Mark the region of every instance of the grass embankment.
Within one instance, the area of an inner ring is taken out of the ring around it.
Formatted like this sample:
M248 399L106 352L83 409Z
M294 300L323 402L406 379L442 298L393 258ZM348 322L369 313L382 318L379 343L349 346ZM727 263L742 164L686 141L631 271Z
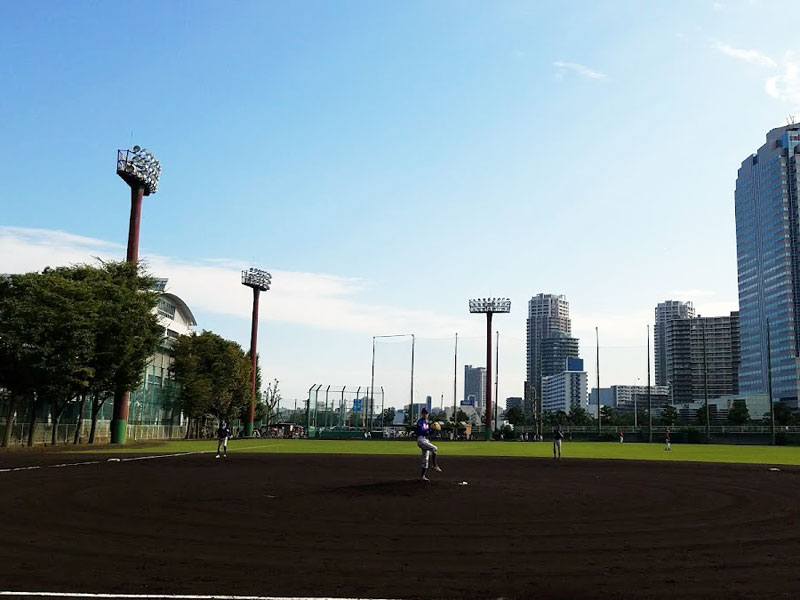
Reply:
M669 461L685 461L785 465L800 465L800 447L782 446L758 446L703 444L673 444L671 452L666 452L662 443L635 443L621 444L613 442L601 443L564 441L563 446L563 458L616 459ZM366 454L395 455L413 455L420 452L413 441L345 440L319 440L244 439L229 441L229 452L269 453ZM439 445L441 457L452 456L537 457L542 458L552 457L552 444L547 442L435 442ZM97 452L112 452L162 454L189 452L216 451L216 440L183 440L132 446L107 446L96 448Z

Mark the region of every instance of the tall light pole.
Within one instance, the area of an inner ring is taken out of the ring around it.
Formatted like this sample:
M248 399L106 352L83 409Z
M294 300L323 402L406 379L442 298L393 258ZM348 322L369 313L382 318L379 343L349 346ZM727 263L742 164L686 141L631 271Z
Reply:
M769 319L766 320L767 334L767 370L768 392L770 408L771 440L772 446L776 445L776 435L774 409L773 393L771 367L771 347L770 324Z
M134 146L131 150L118 150L116 172L130 187L131 193L131 204L126 261L134 265L138 264L139 237L142 201L144 196L148 196L157 192L158 182L161 172L160 162L150 152L138 146ZM115 395L110 435L112 444L121 444L126 443L129 408L130 392L126 391L120 395Z
M647 389L648 411L648 421L649 443L652 443L652 407L651 390L650 367L650 348L649 323L647 326Z
M598 440L600 440L601 434L601 419L600 402L601 394L600 385L599 348L599 330L596 326L596 343L597 347L596 352L597 390L597 420L598 426L597 430Z
M494 426L497 430L498 413L499 395L498 391L499 369L499 330L496 333L495 358L495 399Z
M253 433L256 396L257 352L257 341L259 306L259 302L260 292L269 290L271 283L271 273L260 269L251 268L246 271L242 271L242 284L253 289L253 303L251 327L251 343L250 347L251 359L251 401L247 419L245 426L245 436L252 436Z
M510 313L511 303L508 298L484 298L482 299L473 299L469 300L469 309L470 313L485 313L487 316L487 325L486 378L486 393L485 439L492 440L492 417L491 384L492 342L491 344L492 322L492 315L495 313Z
M457 409L456 405L457 397L457 366L458 362L457 358L458 354L458 334L456 331L455 336L454 363L454 377L453 388L454 392L453 399L453 440L457 439Z
M369 396L370 410L374 401L374 389L375 367L376 339L383 338L412 337L411 366L411 394L410 415L410 419L409 423L413 426L413 395L414 373L415 334L392 334L390 335L381 335L373 336L372 345L372 354L371 377ZM381 387L383 395L383 386L382 389Z

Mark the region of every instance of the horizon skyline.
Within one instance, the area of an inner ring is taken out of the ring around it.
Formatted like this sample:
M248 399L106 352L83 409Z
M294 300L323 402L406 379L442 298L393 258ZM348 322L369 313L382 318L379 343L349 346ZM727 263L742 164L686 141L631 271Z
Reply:
M654 326L654 306L666 299L692 301L701 315L723 315L739 308L733 194L738 167L789 114L800 115L800 46L786 17L793 0L679 1L645 6L628 0L548 6L510 0L486 5L336 3L240 3L222 6L200 0L190 14L171 4L101 5L79 0L71 4L5 5L0 23L0 65L9 89L0 99L4 193L0 233L0 272L18 272L102 257L124 258L129 194L114 172L114 151L140 144L151 150L163 165L158 192L143 203L140 250L154 275L170 278L171 290L186 301L203 327L249 347L249 296L239 282L241 270L253 265L273 273L273 287L261 296L259 343L264 382L278 378L285 398L305 398L312 383L352 385L370 381L371 336L411 332L417 334L417 393L453 398L453 335L459 332L459 365L485 361L484 319L469 317L467 302L476 297L509 297L513 311L493 321L500 333L499 398L524 396L526 302L538 292L565 295L591 385L595 385L595 327L599 328L601 383L630 384L646 377L647 326ZM409 341L378 343L376 376L398 402L408 402ZM152 27L140 31L135 53L120 45L124 24L144 10L157 16Z

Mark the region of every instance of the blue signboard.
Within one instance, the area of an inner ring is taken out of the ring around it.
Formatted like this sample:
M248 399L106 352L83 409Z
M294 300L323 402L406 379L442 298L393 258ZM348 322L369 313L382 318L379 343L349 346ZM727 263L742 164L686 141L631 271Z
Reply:
M471 395L466 399L461 401L460 405L463 406L474 406L475 404L475 397Z
M353 410L359 413L362 409L362 399L355 399L353 405Z

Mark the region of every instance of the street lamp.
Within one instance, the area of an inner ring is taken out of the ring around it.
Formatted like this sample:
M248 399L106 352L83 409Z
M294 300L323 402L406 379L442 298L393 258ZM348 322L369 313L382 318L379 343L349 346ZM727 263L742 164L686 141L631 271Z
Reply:
M253 289L253 304L251 328L251 343L250 347L251 359L251 401L247 420L245 426L245 436L252 436L254 427L254 420L256 397L257 340L259 299L260 292L269 290L271 283L271 274L264 270L251 268L246 271L242 271L242 284Z
M485 395L486 397L485 436L487 440L492 440L492 407L491 384L491 366L492 358L491 353L492 315L495 313L510 313L511 303L508 298L485 298L481 299L469 299L469 309L470 313L485 313L487 316L487 322L486 389Z
M130 186L131 194L131 204L126 260L135 266L138 262L139 232L140 228L142 200L144 196L156 193L161 170L160 164L153 154L137 145L130 150L117 149L117 158L116 173ZM129 409L130 391L126 392L120 396L115 396L110 435L112 445L126 443Z

